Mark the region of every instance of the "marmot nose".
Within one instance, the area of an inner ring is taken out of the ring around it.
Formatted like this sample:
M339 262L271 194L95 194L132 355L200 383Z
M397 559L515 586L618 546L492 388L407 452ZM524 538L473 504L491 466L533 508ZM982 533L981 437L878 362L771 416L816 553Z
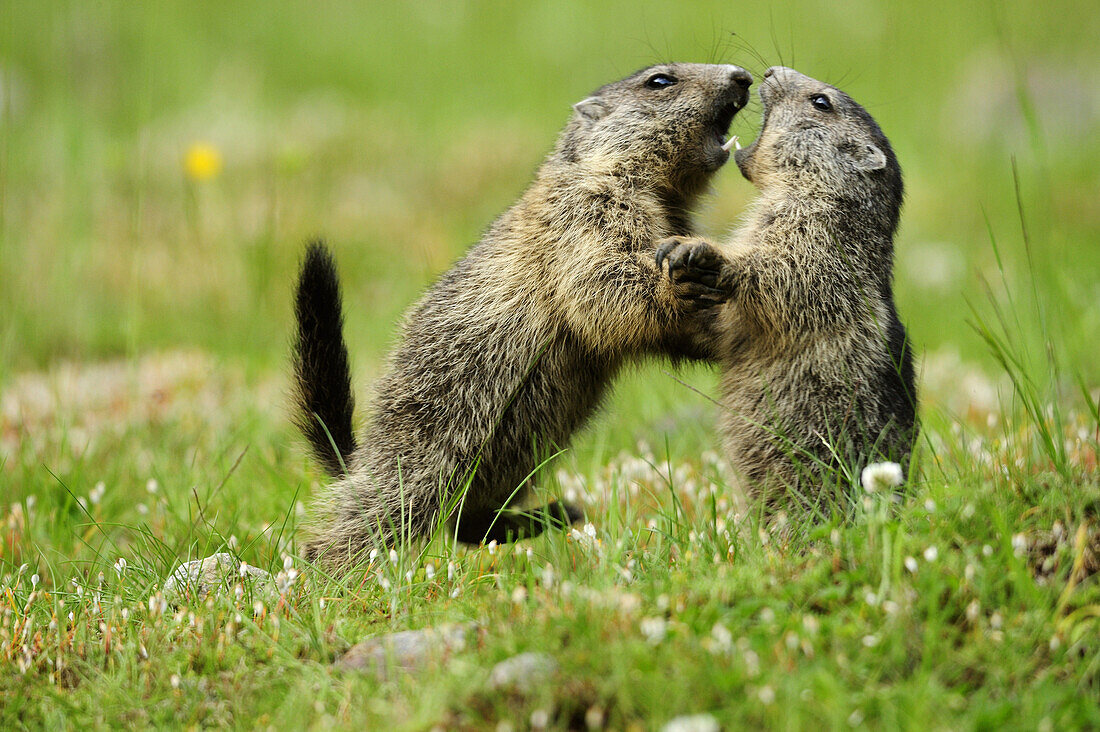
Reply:
M782 66L772 66L765 71L764 78L767 79L774 76L781 77L789 76L797 73L792 69Z
M753 78L749 72L743 68L734 66L729 78L743 89L747 89L753 84Z

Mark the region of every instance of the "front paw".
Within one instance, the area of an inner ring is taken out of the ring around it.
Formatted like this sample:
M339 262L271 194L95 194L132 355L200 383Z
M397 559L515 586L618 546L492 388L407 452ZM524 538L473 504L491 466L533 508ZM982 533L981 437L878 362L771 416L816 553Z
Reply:
M672 237L659 243L656 254L656 262L659 269L663 267L663 262L668 261L668 274L674 296L680 300L690 302L698 309L712 307L729 299L731 293L722 283L722 269L726 260L718 250L702 238Z

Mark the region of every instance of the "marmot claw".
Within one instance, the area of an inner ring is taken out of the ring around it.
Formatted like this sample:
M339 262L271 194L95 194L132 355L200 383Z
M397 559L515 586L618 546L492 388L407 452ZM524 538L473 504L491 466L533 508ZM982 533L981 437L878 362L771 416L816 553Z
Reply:
M668 261L668 275L679 299L695 301L701 308L723 303L731 295L720 283L722 267L725 261L723 255L714 247L702 239L679 237L662 240L657 249L656 257L658 268Z

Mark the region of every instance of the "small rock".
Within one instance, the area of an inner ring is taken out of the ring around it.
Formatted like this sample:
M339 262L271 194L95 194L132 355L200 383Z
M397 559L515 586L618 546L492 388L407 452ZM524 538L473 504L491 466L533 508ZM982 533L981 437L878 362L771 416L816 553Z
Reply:
M362 641L351 648L336 663L338 668L372 673L383 679L387 677L390 667L405 672L412 672L427 665L429 661L463 649L469 636L478 628L475 623L459 625L446 625L434 628L396 632Z
M700 714L696 715L689 715L679 716L672 719L662 728L662 732L720 732L720 726L717 720L711 714Z
M203 599L213 592L230 592L235 585L243 580L247 589L267 591L272 589L270 573L255 567L245 564L242 578L242 562L229 553L219 553L203 559L186 562L175 569L163 584L162 592L167 599L180 600L190 594L198 599Z
M510 689L523 694L529 693L548 681L558 669L558 662L552 657L543 653L525 652L497 663L493 668L490 675L490 686L496 690Z

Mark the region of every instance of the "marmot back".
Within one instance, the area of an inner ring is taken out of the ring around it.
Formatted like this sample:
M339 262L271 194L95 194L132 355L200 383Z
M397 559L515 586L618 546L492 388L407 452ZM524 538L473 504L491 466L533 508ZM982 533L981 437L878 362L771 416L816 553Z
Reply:
M775 504L783 493L793 493L800 503L814 504L834 496L821 490L835 468L842 482L856 481L866 463L881 459L907 463L916 433L916 391L911 348L895 307L892 290L893 245L903 194L900 167L887 139L867 111L840 90L787 68L770 68L759 91L765 114L758 140L735 155L741 171L761 192L747 221L728 245L714 247L700 240L676 239L662 244L657 260L668 258L671 281L703 285L729 301L717 311L723 356L723 424L730 461L756 492Z
M300 408L306 415L331 415L340 427L329 441L330 430L308 430L315 451L338 480L328 488L306 556L345 566L370 548L404 537L425 536L444 519L461 541L519 538L578 519L578 510L557 502L523 513L500 510L521 496L544 460L564 447L599 405L613 376L626 361L657 353L682 358L716 358L703 333L712 324L696 319L695 287L669 283L654 264L655 242L670 235L691 233L689 210L712 176L729 158L724 139L734 115L745 104L751 77L737 66L671 64L648 68L600 89L574 106L575 113L525 194L489 228L485 236L406 313L401 341L390 357L388 371L376 384L368 429L354 452L340 455L345 411L314 396L342 393L341 371L300 356L316 353L336 354L325 364L340 362L341 349L330 342L333 328L321 328L300 317L297 368ZM335 288L332 277L310 277L312 256L305 261L298 302L326 302L332 298L302 296L311 281ZM331 309L330 323L339 321L339 307ZM334 381L331 391L317 383Z

